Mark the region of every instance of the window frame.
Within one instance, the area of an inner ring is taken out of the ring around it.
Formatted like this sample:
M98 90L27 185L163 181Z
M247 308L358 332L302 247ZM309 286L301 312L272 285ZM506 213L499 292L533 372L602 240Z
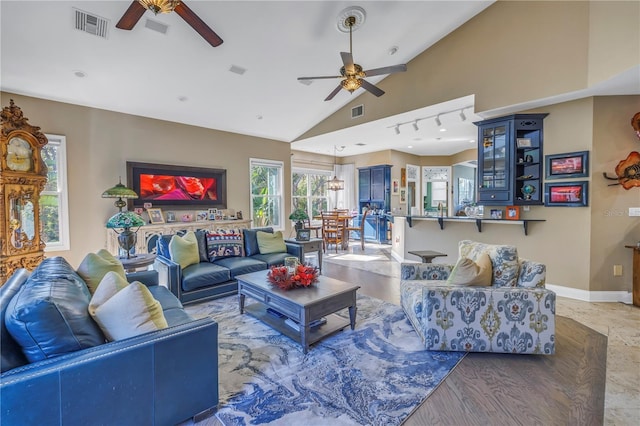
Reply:
M324 198L326 201L327 209L330 202L328 189L324 197L314 196L310 194L311 189L309 183L309 175L323 175L327 177L327 181L331 179L333 172L326 170L315 169L299 168L293 168L291 175L291 210L293 211L295 207L294 200L298 198L302 198L304 197L294 195L293 180L293 174L303 174L307 176L307 194L304 198L306 198L307 214L311 220L313 217L313 212L308 210L313 208L313 198Z
M252 223L252 227L257 226L254 217L254 197L252 183L253 168L258 166L267 167L274 167L278 169L277 180L277 189L279 190L279 194L273 195L267 195L267 197L279 199L279 225L266 225L271 227L275 230L285 230L284 197L284 161L255 158L249 158L249 175L250 217Z
M67 157L66 136L62 135L49 134L45 134L48 140L48 145L57 145L56 155L57 167L57 191L47 191L44 188L40 195L56 195L58 198L58 219L59 241L55 242L46 242L44 251L49 252L66 251L70 250L70 234L69 223L68 190ZM44 221L41 216L41 226L44 230Z

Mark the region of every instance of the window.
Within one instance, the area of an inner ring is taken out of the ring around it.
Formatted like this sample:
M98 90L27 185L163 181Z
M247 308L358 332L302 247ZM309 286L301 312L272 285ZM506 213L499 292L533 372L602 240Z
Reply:
M328 203L327 182L330 178L331 173L322 171L295 169L292 175L292 208L294 210L299 208L306 211L310 218L320 215L320 212L328 210Z
M40 196L40 218L42 229L42 239L46 244L45 251L58 251L70 249L69 227L68 196L66 166L66 136L52 135L47 134L48 142L42 150L42 158L48 169L47 174L47 182Z
M283 229L284 218L283 217L283 162L257 159L250 159L251 210L252 216L253 226L258 227L271 226L277 229Z

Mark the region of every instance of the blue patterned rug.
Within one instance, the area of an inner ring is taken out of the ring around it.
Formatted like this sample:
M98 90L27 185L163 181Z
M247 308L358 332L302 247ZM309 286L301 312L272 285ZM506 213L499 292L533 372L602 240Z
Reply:
M306 355L298 344L249 315L239 315L237 295L188 307L187 311L195 317L210 315L219 323L219 344L220 408L216 416L225 426L238 425L289 425L294 424L317 425L399 425L417 408L464 357L464 353L448 352L431 352L424 350L421 340L408 321L401 307L359 294L356 329L352 331L349 327L313 345ZM347 310L339 314L348 319ZM256 303L248 298L246 303Z

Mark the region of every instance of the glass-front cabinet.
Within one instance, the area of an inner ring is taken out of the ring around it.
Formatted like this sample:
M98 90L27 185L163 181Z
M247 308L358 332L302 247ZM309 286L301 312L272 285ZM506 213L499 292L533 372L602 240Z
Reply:
M485 205L522 205L543 204L541 181L542 172L543 120L547 114L517 114L509 116L491 119L475 123L478 127L478 192L477 203Z

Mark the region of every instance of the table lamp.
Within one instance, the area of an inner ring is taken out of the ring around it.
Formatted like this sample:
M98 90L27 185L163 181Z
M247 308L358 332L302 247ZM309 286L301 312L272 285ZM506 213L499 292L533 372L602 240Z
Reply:
M114 204L119 208L119 212L112 216L108 221L106 225L107 229L113 229L118 235L118 242L120 246L126 253L127 260L131 257L130 252L131 248L135 246L137 239L136 233L140 226L144 225L144 222L140 216L133 212L127 211L122 212L122 208L127 205L123 198L138 199L136 192L124 186L120 181L117 185L104 191L101 198L117 198ZM135 232L130 229L136 227ZM123 229L119 233L118 229Z

